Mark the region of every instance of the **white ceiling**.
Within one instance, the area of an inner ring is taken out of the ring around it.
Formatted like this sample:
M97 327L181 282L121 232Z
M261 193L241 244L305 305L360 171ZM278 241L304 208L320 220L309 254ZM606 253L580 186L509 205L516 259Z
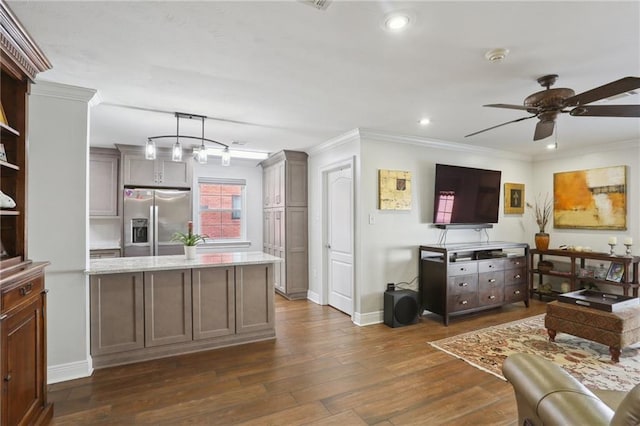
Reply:
M115 143L143 144L150 135L175 134L174 110L208 116L204 136L228 144L235 140L247 143L243 148L273 152L283 148L304 150L358 127L502 149L534 156L544 153L547 140L532 142L535 119L512 124L466 139L465 134L528 115L522 111L481 107L488 103L521 104L526 96L541 89L535 78L555 72L561 76L554 87L570 87L578 93L626 76L640 76L640 2L516 1L432 1L414 2L334 0L325 11L294 1L163 1L159 2L137 1L8 1L9 5L53 64L53 69L41 74L38 79L97 89L103 102L91 110L91 145L108 147ZM590 145L640 139L640 118L573 117L566 114L559 117L557 138L560 150L577 149ZM411 27L403 33L386 33L380 25L386 12L408 10L415 18ZM509 48L511 54L501 63L491 63L483 58L486 51L499 47ZM181 119L181 134L200 135L200 124ZM640 94L609 102L640 104ZM422 127L416 121L425 115L431 119L431 125Z

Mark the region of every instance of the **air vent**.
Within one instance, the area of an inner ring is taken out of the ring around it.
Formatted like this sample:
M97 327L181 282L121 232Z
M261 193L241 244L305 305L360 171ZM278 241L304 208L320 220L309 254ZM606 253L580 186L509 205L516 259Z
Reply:
M322 10L326 10L331 2L331 0L297 0L300 2L311 6L317 9Z

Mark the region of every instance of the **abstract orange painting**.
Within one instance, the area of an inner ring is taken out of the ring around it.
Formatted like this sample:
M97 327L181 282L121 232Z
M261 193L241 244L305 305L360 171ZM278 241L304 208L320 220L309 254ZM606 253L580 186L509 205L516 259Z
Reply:
M626 230L626 166L616 166L603 168L558 173L554 173L554 228L561 228Z

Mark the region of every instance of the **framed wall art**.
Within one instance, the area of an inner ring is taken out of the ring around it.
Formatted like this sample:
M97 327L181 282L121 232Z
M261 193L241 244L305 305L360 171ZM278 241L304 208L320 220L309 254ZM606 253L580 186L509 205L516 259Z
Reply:
M504 183L504 214L523 214L525 205L524 200L525 193L524 184L512 183Z
M379 172L379 198L378 202L380 210L410 210L412 201L411 172L407 171L385 170L380 169Z
M560 228L618 230L627 230L626 219L626 166L615 166L602 168L556 173L554 175L554 228Z

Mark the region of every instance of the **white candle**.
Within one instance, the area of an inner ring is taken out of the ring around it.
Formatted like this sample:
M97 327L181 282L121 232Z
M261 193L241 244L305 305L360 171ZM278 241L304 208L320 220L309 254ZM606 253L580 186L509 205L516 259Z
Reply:
M632 245L633 243L633 241L631 237L626 237L624 240L624 244L627 245Z
M616 245L617 243L617 238L615 237L609 237L608 244Z

